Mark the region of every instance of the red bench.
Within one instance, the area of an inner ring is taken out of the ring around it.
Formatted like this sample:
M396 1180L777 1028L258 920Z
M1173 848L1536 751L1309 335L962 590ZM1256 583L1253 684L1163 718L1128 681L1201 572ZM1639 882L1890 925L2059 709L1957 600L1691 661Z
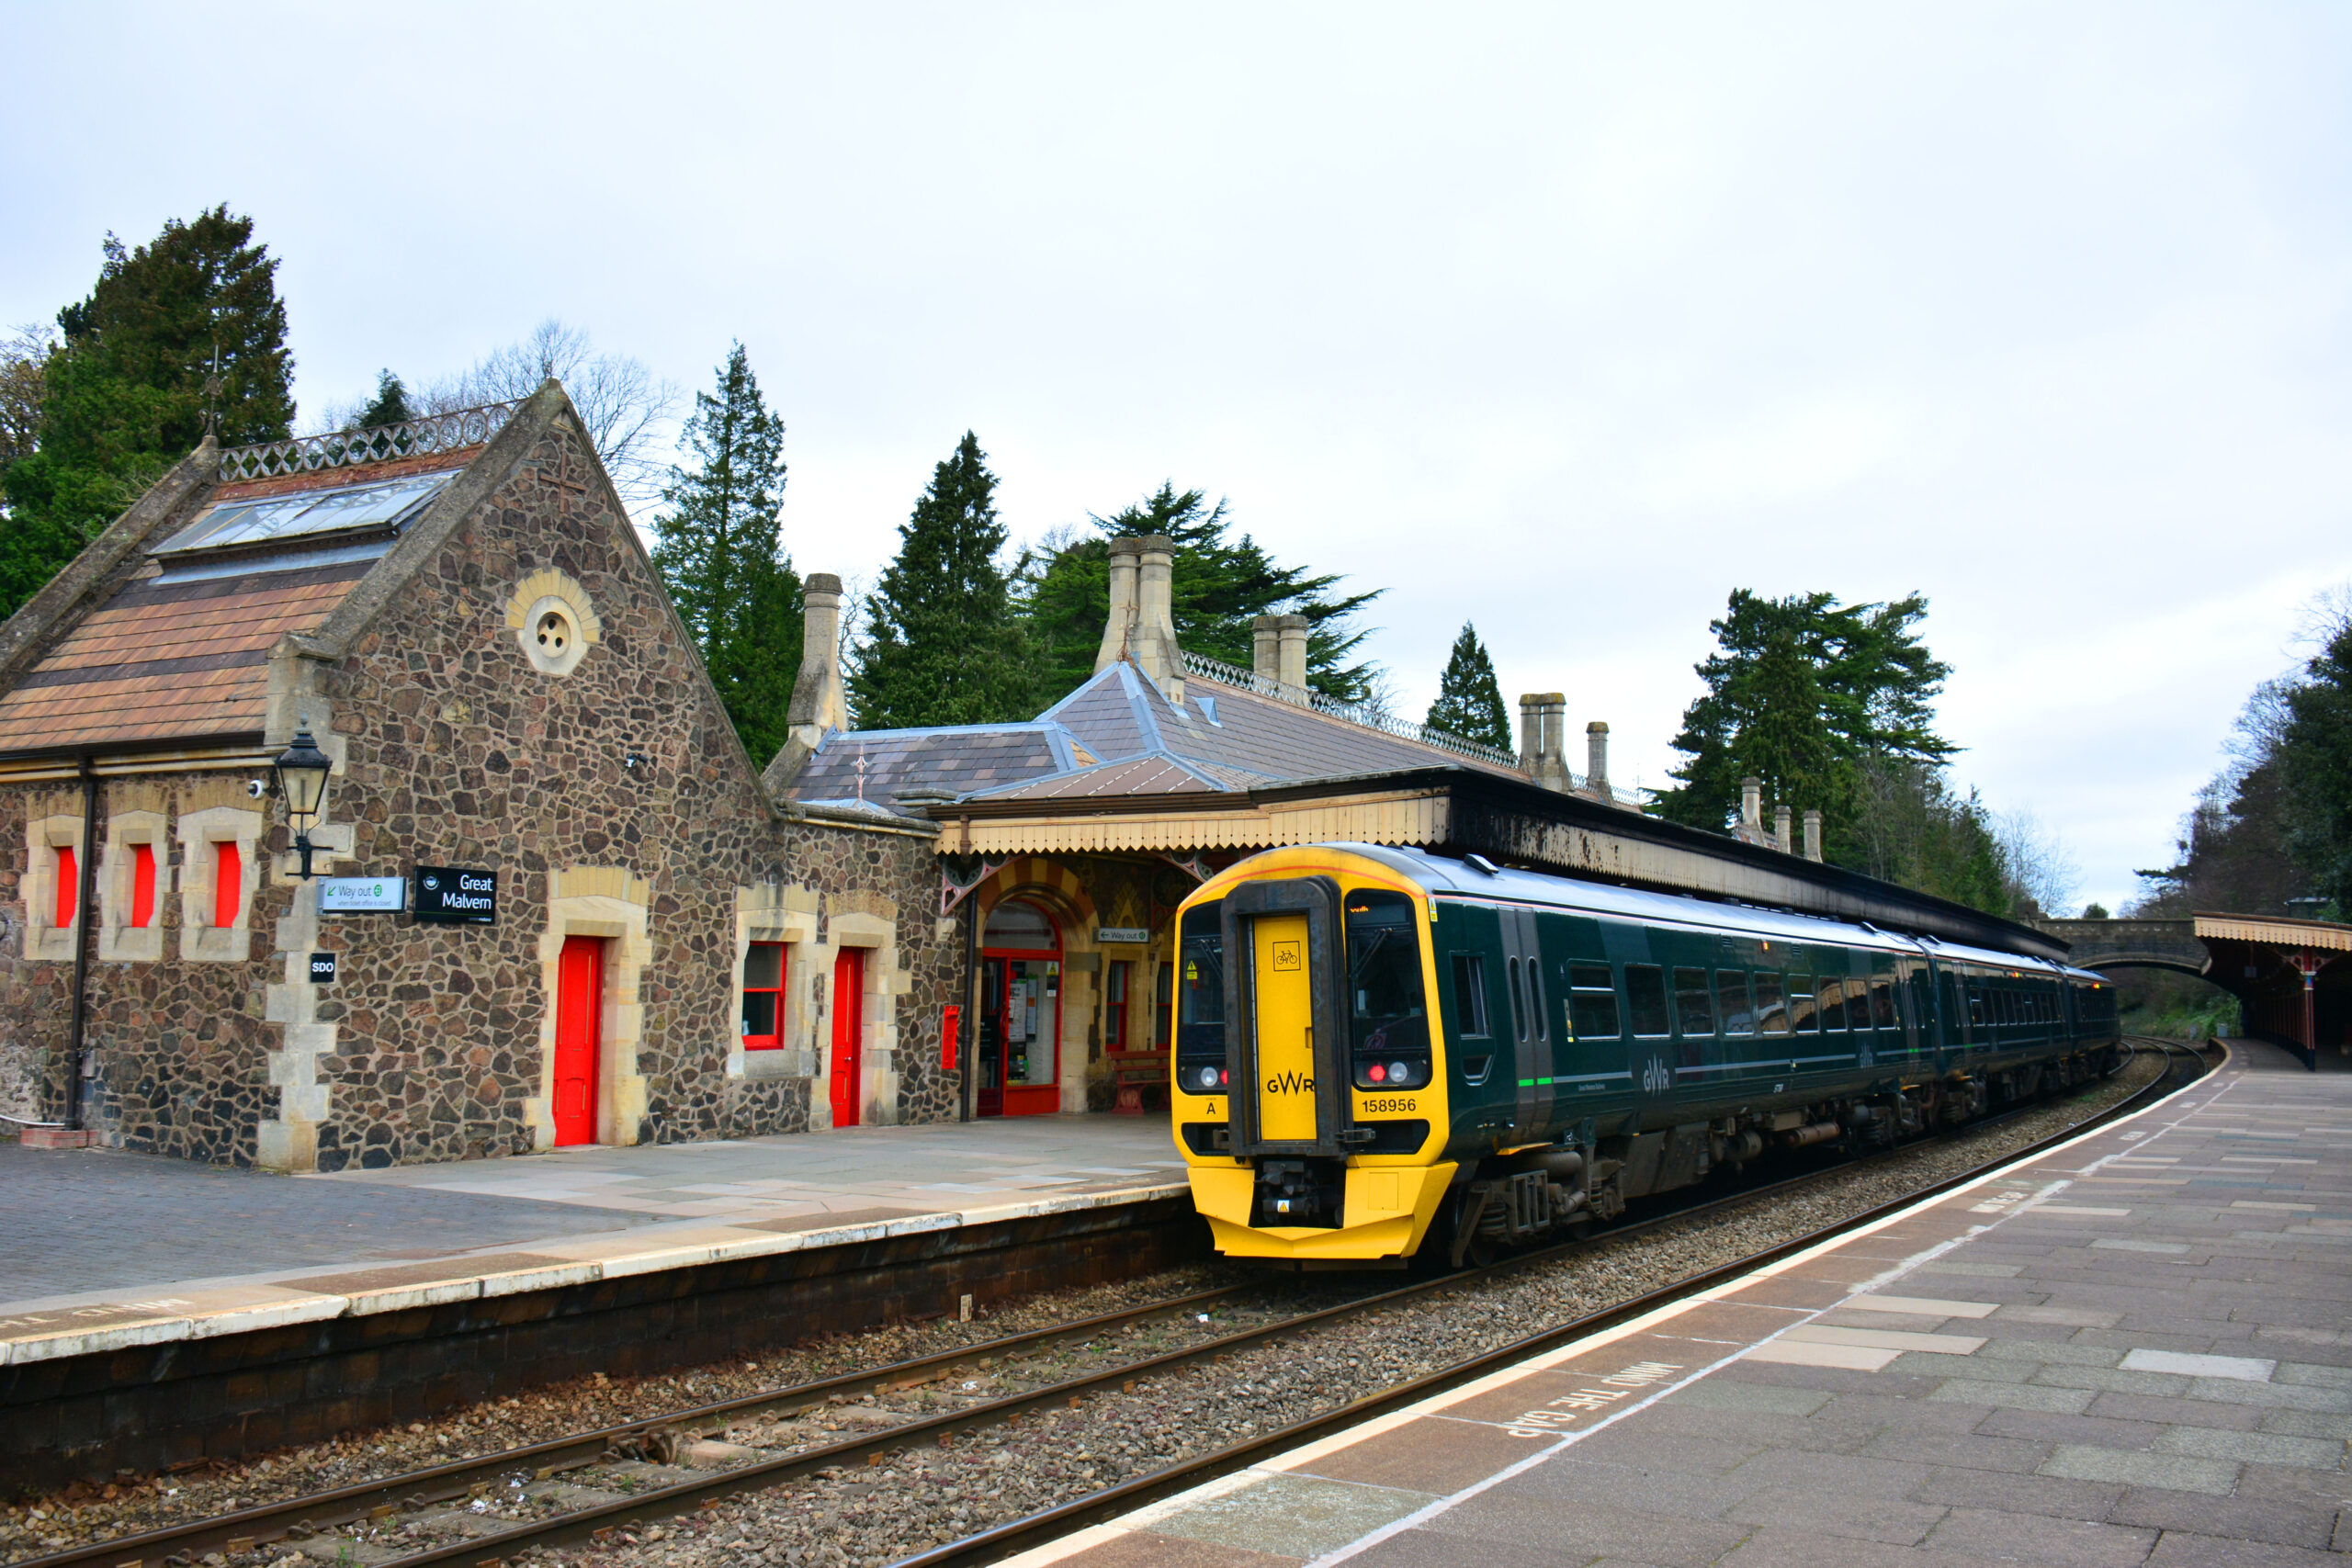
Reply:
M1109 1063L1116 1093L1114 1109L1116 1113L1132 1114L1168 1110L1171 1053L1163 1049L1151 1051L1106 1051L1104 1059Z

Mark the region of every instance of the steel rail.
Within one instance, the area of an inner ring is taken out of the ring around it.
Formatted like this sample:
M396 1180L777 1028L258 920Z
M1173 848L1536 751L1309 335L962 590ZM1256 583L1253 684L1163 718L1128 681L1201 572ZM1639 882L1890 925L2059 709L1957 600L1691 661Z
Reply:
M228 1545L268 1543L301 1529L306 1536L481 1493L492 1482L527 1472L535 1481L595 1462L614 1447L724 1417L925 1383L974 1359L1025 1353L1268 1287L1278 1276L1170 1298L890 1364L765 1391L245 1510L23 1560L16 1568L145 1568ZM1734 1210L1922 1146L1917 1142L1594 1232L1590 1236L1514 1255L1486 1268L1442 1275L1200 1342L1186 1348L832 1443L397 1559L383 1568L421 1568L469 1561L487 1564L526 1546L592 1536L620 1522L682 1513L710 1500L881 1455L929 1437L948 1447L955 1427L995 1427L1035 1409L1241 1349L1409 1297L1445 1292L1533 1267L1599 1243L1631 1240L1656 1229ZM1277 1438L1287 1443L1316 1424L1359 1419L1407 1394L1390 1390L1273 1435L1194 1460L971 1539L975 1542L1080 1508L1108 1508L1145 1482L1170 1489L1203 1479L1235 1453L1261 1453ZM1912 1203L2124 1113L2168 1079L2168 1072L2121 1102L2045 1140L1883 1208ZM1496 1357L1532 1354L1524 1342L1402 1385L1424 1397L1440 1380L1473 1376ZM1623 1308L1613 1308L1547 1334L1591 1332ZM1720 1270L1655 1292L1659 1301L1702 1287ZM1788 1247L1799 1247L1870 1220L1868 1215L1828 1227ZM1968 1124L1980 1132L2041 1107L2030 1106ZM1767 1251L1724 1268L1747 1269L1779 1254Z
M2169 1060L2165 1071L2117 1104L2045 1138L1971 1170L1810 1233L1570 1322L1538 1331L1497 1350L1481 1353L1418 1379L1270 1432L1008 1523L899 1560L891 1568L946 1568L991 1562L1243 1468L1267 1456L1303 1445L1589 1335L1600 1332L1878 1221L2005 1168L2030 1162L2064 1143L2163 1099L2174 1077ZM2181 1054L2197 1064L2200 1077L2207 1066L2199 1055L2180 1043L2124 1036L2136 1054L2143 1044Z

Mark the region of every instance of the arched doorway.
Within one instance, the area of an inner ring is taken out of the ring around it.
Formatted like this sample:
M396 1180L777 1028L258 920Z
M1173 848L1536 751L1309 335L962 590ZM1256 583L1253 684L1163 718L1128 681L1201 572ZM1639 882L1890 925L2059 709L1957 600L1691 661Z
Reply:
M981 1117L1049 1113L1059 1110L1059 1058L1062 958L1060 932L1052 916L1035 902L1006 897L990 911L983 931L978 1051L975 1065L976 1114Z

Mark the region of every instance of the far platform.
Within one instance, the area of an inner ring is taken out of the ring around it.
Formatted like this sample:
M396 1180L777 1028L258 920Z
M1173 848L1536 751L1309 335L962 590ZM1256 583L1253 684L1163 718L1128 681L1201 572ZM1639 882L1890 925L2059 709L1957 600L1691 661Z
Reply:
M0 1145L0 1365L552 1286L906 1233L1164 1199L1185 1189L1165 1115L1043 1116L628 1147L581 1146L541 1155L290 1178L104 1150L41 1151Z
M2312 1075L2281 1050L2239 1041L2221 1070L2155 1106L2010 1170L1700 1295L1018 1558L1023 1568L1253 1568L1694 1564L1967 1568L1998 1564L2340 1565L2352 1541L2352 1075Z

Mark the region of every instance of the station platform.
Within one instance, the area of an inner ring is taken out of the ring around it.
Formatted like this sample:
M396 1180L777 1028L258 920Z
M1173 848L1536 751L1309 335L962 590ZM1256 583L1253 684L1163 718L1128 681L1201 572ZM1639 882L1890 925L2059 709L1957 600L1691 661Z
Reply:
M2238 1041L2219 1070L2155 1106L2010 1170L1657 1312L1012 1560L1030 1568L1234 1568L1695 1564L1972 1568L1977 1564L2341 1564L2352 1539L2352 1077L2312 1074L2282 1050Z
M0 1143L0 1367L503 1295L934 1231L1155 1201L1183 1194L1184 1174L1164 1116L1057 1115L630 1147L583 1146L532 1156L290 1178L98 1149L47 1151Z

